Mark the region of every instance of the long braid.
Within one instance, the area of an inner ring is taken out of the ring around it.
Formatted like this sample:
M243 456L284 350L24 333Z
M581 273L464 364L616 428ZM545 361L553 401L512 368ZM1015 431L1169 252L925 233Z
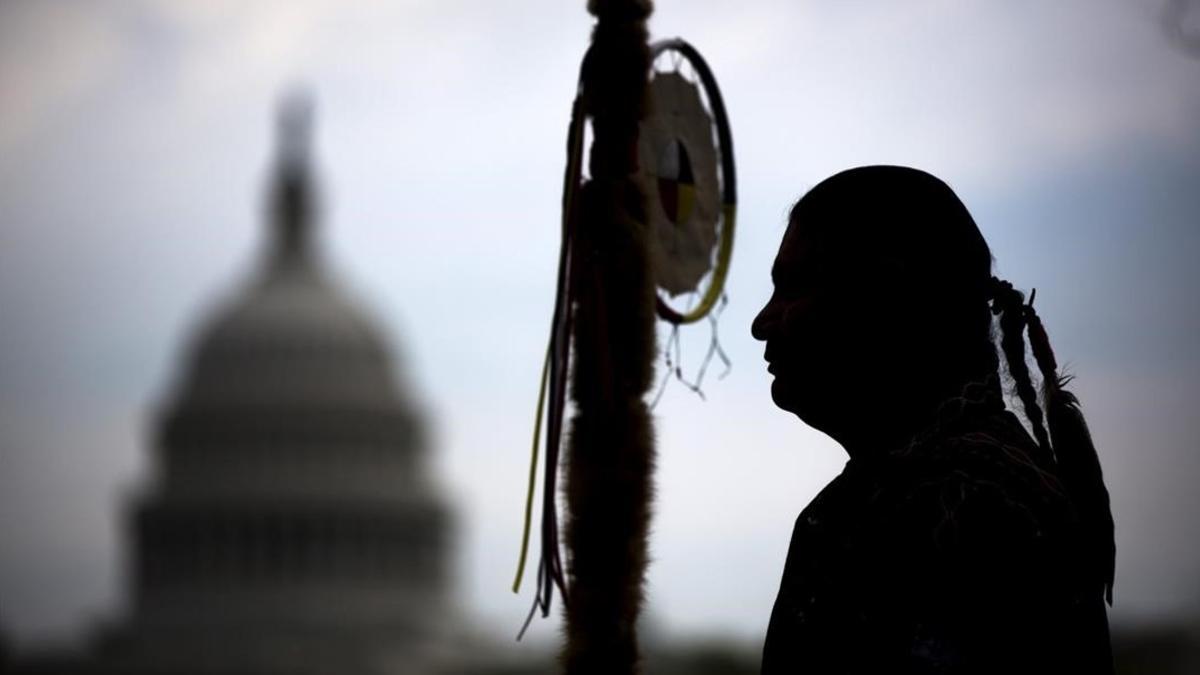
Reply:
M1094 563L1093 573L1094 581L1103 585L1105 599L1111 606L1115 571L1115 550L1114 525L1108 491L1105 486L1097 452L1077 398L1063 387L1072 379L1059 374L1055 357L1042 322L1032 307L1033 295L1025 309L1031 349L1043 376L1047 420L1057 462L1059 477L1077 509L1084 538L1084 560Z
M1051 443L1043 421L1043 412L1037 401L1037 394L1025 358L1025 343L1023 335L1026 325L1024 295L1009 283L992 277L993 313L998 315L1001 332L1001 346L1018 395L1036 441L1048 458L1051 454Z
M1026 305L1023 295L1008 282L992 278L993 312L998 315L1002 334L1001 345L1018 393L1039 445L1052 456L1056 472L1078 513L1082 538L1081 560L1089 567L1088 577L1102 589L1106 600L1111 606L1115 567L1114 521L1112 517L1109 494L1105 486L1097 452L1077 398L1063 387L1071 380L1059 374L1057 362L1042 322L1033 307L1034 292ZM1025 360L1023 332L1028 328L1030 348L1042 376L1047 432Z

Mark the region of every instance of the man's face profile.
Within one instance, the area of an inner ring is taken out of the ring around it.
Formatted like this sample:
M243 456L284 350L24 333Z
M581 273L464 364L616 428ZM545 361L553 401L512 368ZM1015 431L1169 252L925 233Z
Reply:
M830 345L825 344L821 315L828 298L823 297L827 283L814 242L794 217L789 224L772 269L774 293L752 323L752 335L764 343L768 370L774 377L772 396L777 405L807 420L816 413L819 391L829 388L832 369L828 361Z
M811 426L828 433L842 426L841 418L865 403L864 398L895 380L894 368L896 337L887 335L898 321L887 312L886 281L869 261L865 246L844 242L835 245L821 235L823 224L797 210L791 218L772 269L774 292L751 326L753 337L764 342L768 371L773 375L772 398L779 407L795 414ZM840 227L852 227L852 223L835 223Z

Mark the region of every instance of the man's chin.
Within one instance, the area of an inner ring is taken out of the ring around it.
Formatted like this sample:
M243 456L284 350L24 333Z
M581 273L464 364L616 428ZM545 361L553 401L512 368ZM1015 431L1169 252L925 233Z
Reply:
M790 387L786 379L776 376L771 386L771 393L774 403L781 409L794 412L797 406L796 393L792 387Z
M810 390L798 389L789 379L777 376L771 386L772 399L779 408L797 415L801 420L811 425L811 420L816 417L820 417L820 406L825 402L822 396L816 395Z

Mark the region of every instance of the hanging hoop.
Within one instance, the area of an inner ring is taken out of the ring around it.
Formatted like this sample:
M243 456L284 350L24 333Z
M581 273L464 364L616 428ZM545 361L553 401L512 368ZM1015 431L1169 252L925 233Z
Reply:
M736 177L731 132L723 100L710 68L696 49L678 37L651 44L652 66L649 83L652 109L643 122L639 151L643 187L646 191L658 279L657 313L661 319L675 325L694 323L709 314L723 294L732 251L736 214Z

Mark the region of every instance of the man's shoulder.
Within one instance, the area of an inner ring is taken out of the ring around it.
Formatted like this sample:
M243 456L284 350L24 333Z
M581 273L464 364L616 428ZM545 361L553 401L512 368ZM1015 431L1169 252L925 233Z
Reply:
M931 437L893 454L881 465L873 498L877 502L874 510L898 536L927 535L926 542L939 549L985 546L989 548L1068 537L1074 517L1070 503L1050 464L1011 413L1003 412L973 424Z

